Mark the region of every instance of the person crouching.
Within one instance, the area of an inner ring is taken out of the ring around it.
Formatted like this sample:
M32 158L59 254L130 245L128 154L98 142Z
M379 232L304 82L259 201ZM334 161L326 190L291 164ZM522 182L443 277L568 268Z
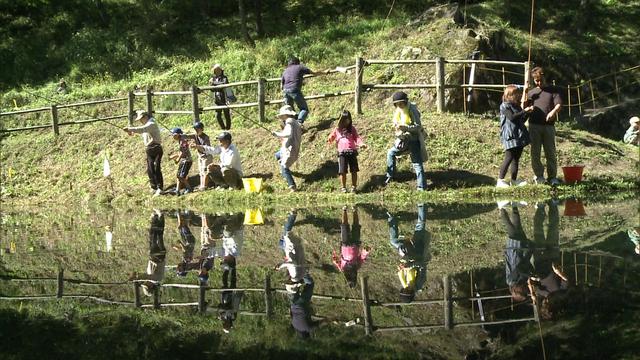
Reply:
M210 164L207 169L207 173L211 176L211 179L214 185L220 188L239 189L242 187L242 168L240 154L235 144L232 144L232 137L231 133L227 131L223 131L218 136L219 146L193 145L191 146L206 154L213 155L219 155L219 164Z

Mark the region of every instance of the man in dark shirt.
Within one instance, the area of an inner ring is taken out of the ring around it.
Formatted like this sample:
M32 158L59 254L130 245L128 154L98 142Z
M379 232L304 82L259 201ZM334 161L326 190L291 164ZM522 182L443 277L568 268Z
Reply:
M281 78L281 85L284 95L283 103L292 107L294 102L299 107L298 120L302 125L308 115L309 110L306 101L302 92L303 76L308 74L317 75L325 74L329 73L329 70L321 72L314 72L307 67L300 64L300 60L294 56L288 61L288 65L284 71Z
M544 172L544 167L541 160L541 148L543 148L546 160L547 178L550 185L557 185L561 182L557 179L557 161L555 141L555 126L554 128L555 117L562 105L562 100L559 92L556 87L546 84L543 69L540 67L535 67L532 71L532 77L536 87L528 91L527 96L530 104L535 107L529 118L529 130L531 141L531 156L532 168L535 175L534 182L540 184L545 183Z

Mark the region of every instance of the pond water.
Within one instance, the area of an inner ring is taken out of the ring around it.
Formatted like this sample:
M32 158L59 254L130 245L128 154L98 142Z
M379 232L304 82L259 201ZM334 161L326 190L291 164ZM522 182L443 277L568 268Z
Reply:
M38 210L14 209L3 212L0 245L1 305L50 301L33 297L63 295L62 301L81 301L83 306L139 306L142 312L158 308L176 318L197 313L210 320L212 330L231 338L245 327L254 329L286 324L282 329L292 337L318 342L320 337L372 335L370 341L394 342L410 350L415 348L415 357L458 358L633 358L640 337L635 322L638 318L640 246L638 242L638 201L598 203L574 200L549 200L529 204L517 201L481 204L419 204L386 207L380 204L359 204L354 207L254 208L213 213L185 210L91 208ZM59 274L65 279L61 287L56 280ZM215 350L223 355L231 350Z

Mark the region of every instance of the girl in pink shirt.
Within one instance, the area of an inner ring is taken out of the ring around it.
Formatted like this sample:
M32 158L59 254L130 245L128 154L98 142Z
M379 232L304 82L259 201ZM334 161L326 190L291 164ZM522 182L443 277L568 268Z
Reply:
M346 182L346 175L348 171L351 172L352 183L351 192L355 193L357 188L357 172L359 171L357 159L358 148L366 149L366 145L352 124L352 118L349 111L344 109L338 121L338 125L330 134L328 140L329 144L336 142L338 151L338 172L341 182L341 192L347 193Z
M347 210L345 205L342 210L341 225L341 252L340 256L334 251L332 257L332 261L336 268L343 273L347 281L348 285L352 288L356 287L358 269L362 266L371 250L365 246L364 250L360 248L361 240L360 242L361 227L359 223L359 219L357 209L353 209L353 225L349 226Z

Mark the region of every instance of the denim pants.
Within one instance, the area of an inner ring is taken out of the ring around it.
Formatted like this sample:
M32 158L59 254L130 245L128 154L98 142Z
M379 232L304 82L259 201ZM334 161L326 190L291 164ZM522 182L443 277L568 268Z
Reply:
M301 90L297 89L292 89L288 90L284 90L284 97L283 101L285 105L290 105L291 107L295 103L299 109L298 120L301 124L303 124L309 112L307 104L303 94L302 94Z
M408 142L408 147L412 165L417 177L417 189L422 190L426 187L424 176L424 170L422 160L420 143L417 140ZM390 179L394 176L396 169L396 156L402 153L394 146L388 150L387 157L387 164L386 177Z
M280 164L281 169L281 173L284 178L287 182L288 186L291 188L295 188L296 186L294 179L289 168L282 164ZM278 161L280 161L281 157L281 153L280 150L276 152L275 156Z

